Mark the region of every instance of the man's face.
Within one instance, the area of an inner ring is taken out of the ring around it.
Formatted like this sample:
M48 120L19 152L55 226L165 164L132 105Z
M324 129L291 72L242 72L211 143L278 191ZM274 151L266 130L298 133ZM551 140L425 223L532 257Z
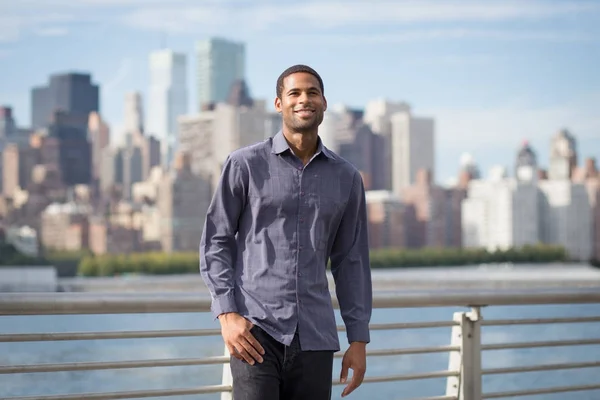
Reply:
M311 74L303 72L288 75L283 82L284 86L280 98L275 99L275 109L282 114L284 125L293 132L302 133L316 131L323 119L324 112L327 107L327 102L321 90L317 78Z

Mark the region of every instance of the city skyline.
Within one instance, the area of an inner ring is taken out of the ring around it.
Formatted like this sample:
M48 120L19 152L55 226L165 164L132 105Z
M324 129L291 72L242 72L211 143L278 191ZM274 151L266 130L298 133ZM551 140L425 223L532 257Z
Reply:
M340 13L335 2L306 2L299 5L279 5L263 0L250 7L234 1L200 3L178 0L165 6L153 1L141 3L132 0L115 3L84 0L76 6L60 1L32 1L28 6L37 9L35 18L20 4L5 5L0 25L0 75L18 78L4 79L0 91L0 103L12 106L19 126L30 125L30 88L46 83L49 74L76 71L90 72L94 81L101 86L101 114L118 137L122 123L125 92L141 91L147 109L149 78L146 57L163 43L174 50L185 53L191 61L188 66L189 113L196 112L194 43L212 36L221 36L246 43L247 77L251 95L272 102L276 77L288 66L298 62L310 64L322 74L330 105L341 103L360 108L377 98L408 102L419 115L434 118L436 122L436 175L440 184L456 174L462 152L471 152L485 176L492 165L501 164L510 169L522 140L527 139L536 152L541 166L548 167L551 136L563 127L569 129L577 138L581 159L600 155L600 120L595 109L600 101L600 82L594 68L600 56L591 50L598 45L598 4L587 1L560 2L552 1L515 2L506 0L484 7L475 2L378 2L373 12L365 13L365 3L348 2ZM34 53L41 62L31 62ZM234 36L232 26L240 27Z

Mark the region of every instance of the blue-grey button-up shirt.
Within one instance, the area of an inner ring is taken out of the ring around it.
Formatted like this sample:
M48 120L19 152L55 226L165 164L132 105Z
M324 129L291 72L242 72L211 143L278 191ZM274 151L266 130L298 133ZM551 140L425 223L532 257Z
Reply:
M372 288L369 258L366 205L363 180L355 167L325 147L319 139L317 152L306 166L294 155L281 131L266 141L231 152L224 165L221 177L208 211L200 246L200 272L212 296L212 310L215 316L228 312L236 312L263 329L279 342L289 346L297 329L302 350L339 350L340 346L326 273L327 264L330 259L341 315L346 327L348 341L370 342L369 326L372 310Z

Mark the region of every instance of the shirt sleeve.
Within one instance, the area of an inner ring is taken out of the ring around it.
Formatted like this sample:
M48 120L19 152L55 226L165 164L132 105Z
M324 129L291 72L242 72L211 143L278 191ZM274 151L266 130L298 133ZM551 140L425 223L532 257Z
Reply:
M199 267L202 278L207 286L212 299L211 310L216 318L222 313L237 312L234 294L234 269L237 252L236 239L238 228L238 222L244 206L246 197L246 186L243 171L238 162L230 156L225 161L220 179L207 212L199 252L200 265Z
M332 272L336 286L336 293L340 307L341 315L346 327L348 342L370 342L369 324L372 312L372 284L370 266L368 238L368 225L364 185L360 174L356 172L353 181L351 193L334 240L330 257Z

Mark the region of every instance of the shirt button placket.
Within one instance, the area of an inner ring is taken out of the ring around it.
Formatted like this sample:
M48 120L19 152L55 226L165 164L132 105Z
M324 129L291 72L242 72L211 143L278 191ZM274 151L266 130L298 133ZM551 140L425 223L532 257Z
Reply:
M297 267L296 265L297 277L297 298L298 304L302 304L300 279L302 278L301 264L303 246L301 243L303 240L303 224L305 220L303 216L304 208L304 199L305 193L302 189L303 166L298 166L298 173L299 177L298 182L298 186L300 198L298 209L298 219L299 223L297 226L297 236L299 240L298 246Z

